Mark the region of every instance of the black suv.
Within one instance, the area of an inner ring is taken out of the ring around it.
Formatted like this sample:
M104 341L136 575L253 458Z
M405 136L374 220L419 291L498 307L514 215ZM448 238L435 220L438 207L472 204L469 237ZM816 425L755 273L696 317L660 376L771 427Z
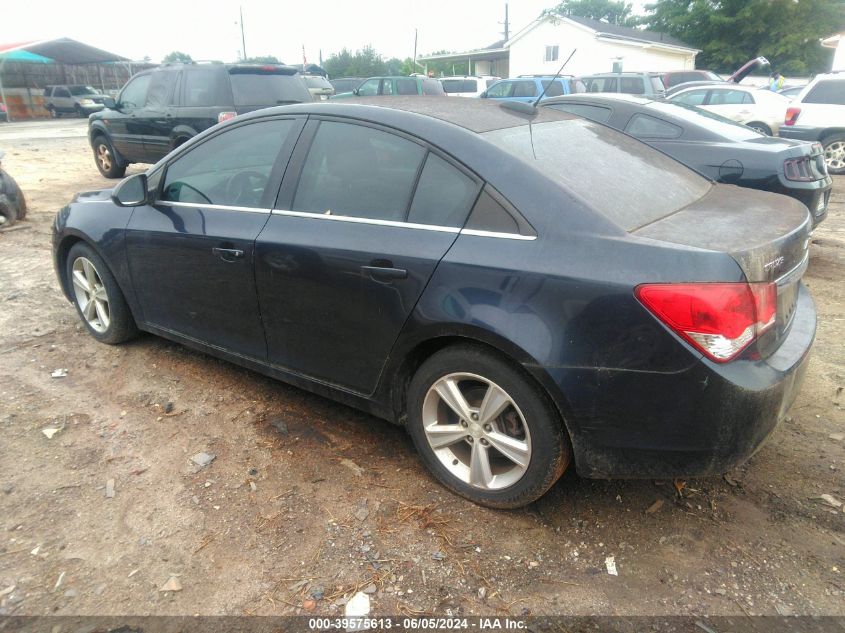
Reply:
M306 84L296 68L278 65L246 65L213 63L165 65L133 76L122 89L116 101L109 98L104 100L106 109L89 117L88 135L99 171L108 178L122 178L129 163L154 163L193 136L218 123L250 111L276 105L309 102L313 100Z

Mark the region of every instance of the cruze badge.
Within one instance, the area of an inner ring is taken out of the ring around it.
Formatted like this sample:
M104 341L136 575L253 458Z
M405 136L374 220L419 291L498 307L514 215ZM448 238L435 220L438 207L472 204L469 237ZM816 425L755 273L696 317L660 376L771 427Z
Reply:
M764 265L764 269L767 271L773 270L783 264L785 260L784 256L780 256L775 259L765 264Z

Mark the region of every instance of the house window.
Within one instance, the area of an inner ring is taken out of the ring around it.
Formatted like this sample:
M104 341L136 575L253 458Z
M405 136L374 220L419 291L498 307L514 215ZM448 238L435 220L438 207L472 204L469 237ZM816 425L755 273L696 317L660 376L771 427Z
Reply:
M558 61L559 51L559 46L555 45L556 46L545 46L545 62L551 62Z

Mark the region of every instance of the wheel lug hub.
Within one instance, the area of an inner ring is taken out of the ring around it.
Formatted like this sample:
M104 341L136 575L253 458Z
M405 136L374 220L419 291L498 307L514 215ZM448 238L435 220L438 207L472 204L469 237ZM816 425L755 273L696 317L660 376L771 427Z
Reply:
M473 443L474 440L472 436L467 434L466 439L469 443Z
M488 446L489 442L485 439L483 437L480 441L480 443L484 446Z
M471 416L472 420L477 421L479 416L478 417L478 413L472 413Z
M484 428L484 431L489 433L490 432L492 431L492 426L489 424L485 424L483 428Z
M462 419L461 421L460 419L460 424L462 427L466 428L468 425L467 421Z

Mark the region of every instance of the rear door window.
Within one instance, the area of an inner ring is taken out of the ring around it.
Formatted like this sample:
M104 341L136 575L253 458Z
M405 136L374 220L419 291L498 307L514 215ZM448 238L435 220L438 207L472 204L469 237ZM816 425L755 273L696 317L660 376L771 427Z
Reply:
M389 79L383 79L381 83L381 89L380 94L389 96L394 94L394 85L393 80Z
M161 71L152 74L146 100L145 105L152 108L163 107L171 103L175 83L176 71L171 70L169 71Z
M643 79L639 77L622 77L620 80L620 92L627 94L644 94L645 91Z
M501 81L495 84L487 90L488 97L495 98L506 98L512 96L514 89L514 82L505 81Z
M824 80L818 82L808 93L801 102L807 103L824 104L845 105L845 80Z
M187 70L184 74L183 105L189 107L205 107L225 104L219 103L217 96L218 92L217 88L218 84L219 71L208 69L193 69Z
M545 89L545 97L561 96L565 94L562 82L559 80L551 81L547 80L542 82L543 86Z
M380 220L401 221L405 220L415 182L426 151L423 147L402 137L368 126L330 121L321 121L302 169L291 210Z
M273 165L286 139L299 124L293 118L252 123L228 130L196 146L188 152L175 159L167 168L160 200L204 205L209 204L256 208L260 207Z
M262 72L258 70L243 70L239 68L230 69L230 77L235 106L269 106L296 103L305 103L314 101L301 75L278 74L273 72Z
M537 96L537 88L535 82L533 81L520 81L514 82L513 97L532 97Z

